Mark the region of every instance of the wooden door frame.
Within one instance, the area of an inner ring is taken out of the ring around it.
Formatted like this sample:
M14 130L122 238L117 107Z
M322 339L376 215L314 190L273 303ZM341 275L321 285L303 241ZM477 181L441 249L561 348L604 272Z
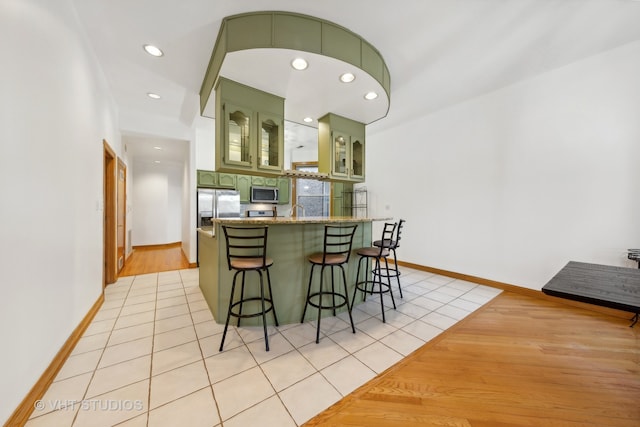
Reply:
M126 209L126 202L127 194L126 190L127 174L126 164L118 156L117 161L116 190L116 232L117 234L120 218L122 218L122 243L123 247L122 260L122 265L120 265L119 255L118 235L116 234L116 271L118 276L126 263L127 247ZM123 174L123 187L122 194L120 194L120 175Z
M103 159L104 163L103 178L103 248L104 253L103 274L103 289L107 285L115 282L117 278L116 249L116 181L116 164L117 157L115 152L109 145L106 140L103 140Z

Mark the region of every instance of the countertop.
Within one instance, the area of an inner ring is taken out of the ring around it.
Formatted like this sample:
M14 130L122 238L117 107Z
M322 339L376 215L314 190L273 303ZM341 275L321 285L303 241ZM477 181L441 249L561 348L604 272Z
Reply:
M297 224L329 224L348 223L361 222L384 221L389 221L393 218L350 217L352 216L333 216L331 217L260 217L224 218L213 218L212 222L219 224L263 224L274 225Z

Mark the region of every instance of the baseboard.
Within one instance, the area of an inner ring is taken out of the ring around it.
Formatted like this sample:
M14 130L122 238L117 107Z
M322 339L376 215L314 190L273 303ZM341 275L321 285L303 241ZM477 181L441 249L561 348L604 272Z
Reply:
M519 294L538 298L588 310L620 318L629 319L630 314L628 312L566 299L550 296L545 294L541 291L478 277L422 265L402 261L398 261L398 265L418 270L432 273L480 284Z
M9 427L24 426L34 409L35 402L43 396L64 364L68 357L104 302L104 293L100 296L80 323L71 334L45 371L20 404L6 422L3 427Z

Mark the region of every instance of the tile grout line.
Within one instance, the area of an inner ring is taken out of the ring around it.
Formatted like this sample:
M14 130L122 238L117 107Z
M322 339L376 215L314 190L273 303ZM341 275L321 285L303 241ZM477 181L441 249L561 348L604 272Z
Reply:
M192 325L200 353L202 363L206 372L209 385L208 387L211 393L215 406L217 414L217 417L221 424L215 424L218 426L223 427L224 423L221 416L219 404L217 400L207 365L205 361L204 353L197 332L195 328L195 323L193 317L193 313L189 304L189 300L185 290L185 297L187 301L187 307L189 311L189 315L191 319ZM182 286L184 291L184 284L182 274L180 274Z
M154 359L155 337L156 326L157 316L158 296L159 288L159 279L160 273L156 273L156 289L154 303L154 316L152 332L152 336L151 353L149 371L149 380L147 400L146 423L147 427L149 426L149 422L151 409L151 395L152 389L153 371Z
M88 390L94 378L99 365L105 352L114 329L117 322L119 318L123 308L126 300L133 286L133 280L129 285L125 298L123 298L122 304L119 312L109 333L109 337L108 337L102 350L101 354L91 375L91 377L85 389L81 402L87 397ZM71 425L72 426L76 423L80 410L80 408L74 416Z

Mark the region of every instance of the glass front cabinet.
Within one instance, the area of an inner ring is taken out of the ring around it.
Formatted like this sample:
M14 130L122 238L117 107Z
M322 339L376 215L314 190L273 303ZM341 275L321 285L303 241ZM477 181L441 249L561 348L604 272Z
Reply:
M256 173L266 175L282 175L284 168L284 99L220 77L216 92L217 117L216 122L216 171Z
M327 173L331 179L349 182L363 182L365 178L365 124L354 121L334 114L327 114L318 120L319 124L318 171L322 173Z

